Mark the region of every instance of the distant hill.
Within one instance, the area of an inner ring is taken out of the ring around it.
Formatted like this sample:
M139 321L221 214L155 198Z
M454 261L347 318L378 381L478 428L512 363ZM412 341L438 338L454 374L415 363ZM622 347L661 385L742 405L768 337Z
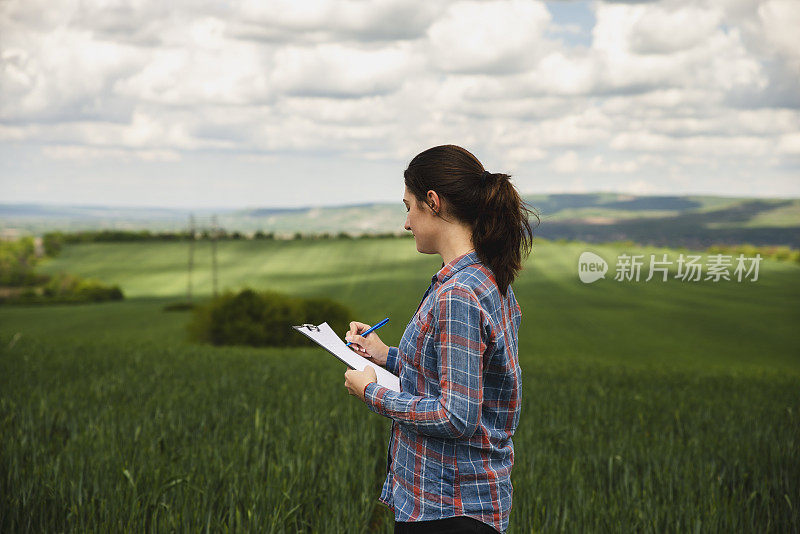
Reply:
M785 245L800 249L800 199L761 199L705 196L640 196L597 194L593 195L553 195L530 198L530 202L540 210L541 223L537 234L552 239L570 239L594 242L625 240L660 246L684 246L692 248L704 248L714 243L724 244Z
M719 196L644 196L610 193L556 194L527 196L526 200L538 213L541 222L535 229L535 235L551 239L567 239L594 242L628 240L644 244L703 248L715 243L767 245L785 245L800 249L800 199L723 197ZM220 225L227 230L251 233L259 230L281 234L306 233L404 233L405 207L398 203L373 203L333 207L267 208L240 210L191 210L200 227L209 226L212 214L216 214ZM0 204L0 232L6 235L20 234L38 234L54 230L68 231L94 229L146 229L154 231L187 229L190 210L162 208L120 208L97 206L52 206L33 204Z

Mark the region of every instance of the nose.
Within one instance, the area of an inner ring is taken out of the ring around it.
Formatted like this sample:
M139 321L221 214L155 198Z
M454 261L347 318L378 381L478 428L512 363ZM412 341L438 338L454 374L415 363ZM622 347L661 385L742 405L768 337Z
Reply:
M411 228L409 222L409 218L407 217L404 224L404 229L408 231L411 231Z

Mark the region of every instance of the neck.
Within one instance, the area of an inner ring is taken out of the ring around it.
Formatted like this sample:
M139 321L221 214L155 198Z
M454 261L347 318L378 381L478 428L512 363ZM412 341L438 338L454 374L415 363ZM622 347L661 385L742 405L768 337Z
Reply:
M441 257L445 265L449 263L454 259L473 250L474 250L471 235L471 230L463 226L458 226L448 234L441 244L438 252Z

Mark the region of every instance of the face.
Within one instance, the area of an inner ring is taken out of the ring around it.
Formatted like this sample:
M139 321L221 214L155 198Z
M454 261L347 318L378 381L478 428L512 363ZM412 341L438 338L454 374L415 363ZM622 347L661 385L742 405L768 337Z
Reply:
M403 197L403 202L406 207L408 213L404 227L407 230L411 231L415 239L416 247L419 252L427 254L434 254L438 252L436 246L439 226L437 218L434 214L432 209L426 204L417 200L415 196L406 188Z

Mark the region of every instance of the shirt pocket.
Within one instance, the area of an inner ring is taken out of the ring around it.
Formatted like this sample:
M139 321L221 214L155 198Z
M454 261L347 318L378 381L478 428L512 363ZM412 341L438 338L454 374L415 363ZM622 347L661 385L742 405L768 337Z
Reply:
M429 339L433 318L432 310L428 310L423 307L415 314L412 320L414 327L415 336L414 343L414 348L411 359L415 368L420 369L423 361L425 351L428 350L430 344Z

